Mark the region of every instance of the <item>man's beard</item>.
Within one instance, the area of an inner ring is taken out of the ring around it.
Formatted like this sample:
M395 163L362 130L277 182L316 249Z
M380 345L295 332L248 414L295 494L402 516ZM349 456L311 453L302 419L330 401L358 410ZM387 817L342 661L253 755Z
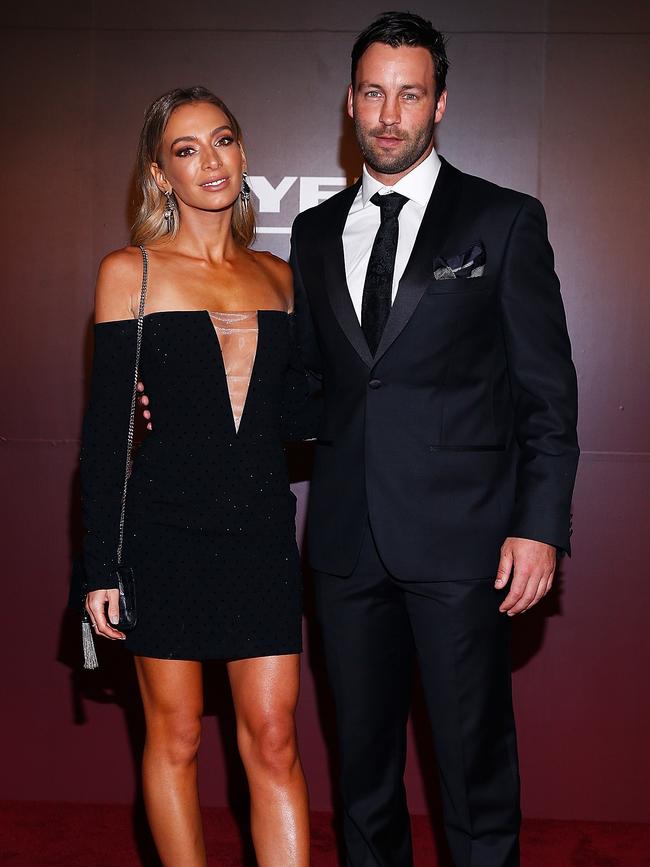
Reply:
M368 130L362 128L355 118L354 122L356 136L365 161L376 172L384 174L397 174L405 171L415 164L430 146L436 121L432 117L430 122L427 126L419 130L414 139L407 135L391 132L389 128L379 127ZM395 154L381 152L375 141L376 136L393 136L405 142L406 147Z

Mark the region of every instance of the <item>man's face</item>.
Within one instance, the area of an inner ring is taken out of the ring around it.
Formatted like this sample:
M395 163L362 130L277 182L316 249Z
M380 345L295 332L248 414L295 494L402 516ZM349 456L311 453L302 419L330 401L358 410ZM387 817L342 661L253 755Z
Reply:
M427 48L402 46L396 48L380 43L372 43L362 56L357 67L355 84L350 86L348 96L348 112L354 121L357 138L365 160L372 174L384 183L392 185L426 158L433 148L433 132L435 124L441 120L446 107L446 91L442 93L436 104L433 58Z

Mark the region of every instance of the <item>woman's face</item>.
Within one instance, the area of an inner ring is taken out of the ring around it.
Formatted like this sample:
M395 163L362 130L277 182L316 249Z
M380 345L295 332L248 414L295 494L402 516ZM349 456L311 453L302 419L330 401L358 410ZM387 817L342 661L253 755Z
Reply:
M245 157L227 117L218 107L208 102L187 103L175 109L171 114L165 130L160 150L160 163L152 164L151 170L158 187L164 191L172 189L180 207L184 205L206 211L222 210L229 207L236 201L241 189L242 173L246 166Z

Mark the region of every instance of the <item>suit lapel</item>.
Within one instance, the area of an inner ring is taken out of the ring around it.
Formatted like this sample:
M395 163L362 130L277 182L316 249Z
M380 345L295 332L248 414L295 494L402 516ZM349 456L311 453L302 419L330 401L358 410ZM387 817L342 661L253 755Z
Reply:
M441 157L441 168L420 226L410 258L399 284L398 290L383 334L373 361L375 365L399 335L409 320L422 297L426 284L432 277L432 267L436 251L440 248L451 223L452 213L458 201L458 190L461 174Z
M338 195L332 203L336 207L327 227L323 241L323 262L325 282L331 306L341 328L352 345L366 364L371 367L374 362L353 306L346 278L342 234L349 211L359 189L361 181L357 182Z
M458 191L461 174L441 157L441 168L414 244L412 252L399 285L395 300L375 357L371 354L353 306L346 278L342 234L349 211L361 184L360 180L337 196L332 202L333 210L324 233L322 244L324 277L331 306L341 329L364 362L371 368L379 361L404 328L421 300L426 283L431 279L433 261L445 238L458 200Z

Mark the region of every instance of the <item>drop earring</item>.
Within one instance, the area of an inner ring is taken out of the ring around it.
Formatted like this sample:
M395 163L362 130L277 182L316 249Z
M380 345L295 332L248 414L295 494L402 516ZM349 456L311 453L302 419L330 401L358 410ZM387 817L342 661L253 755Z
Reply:
M171 189L163 192L166 198L166 201L163 213L164 218L167 224L168 231L171 230L175 217L176 207L175 201L173 197L173 192Z
M245 169L242 173L242 179L240 195L242 202L245 206L249 206L251 195L251 188L248 181L249 175Z

